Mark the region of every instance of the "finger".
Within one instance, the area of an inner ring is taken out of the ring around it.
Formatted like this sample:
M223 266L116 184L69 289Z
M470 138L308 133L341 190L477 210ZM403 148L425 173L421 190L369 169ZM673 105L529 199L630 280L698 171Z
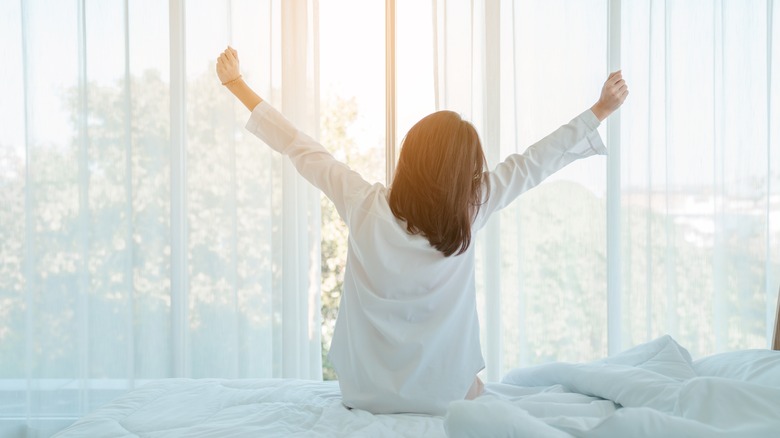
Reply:
M228 55L233 57L231 58L237 59L237 52L235 49L228 45L224 53L228 54Z
M619 81L623 80L621 71L620 73L619 71L617 74L608 80L608 82L610 85L614 85L618 83Z
M617 70L617 71L610 73L607 79L610 79L621 72L621 70Z
M613 83L620 78L622 78L622 72L619 70L614 72L608 77L609 78L605 81L608 83Z
M228 61L234 62L236 59L233 53L230 49L229 49L224 52L224 53Z

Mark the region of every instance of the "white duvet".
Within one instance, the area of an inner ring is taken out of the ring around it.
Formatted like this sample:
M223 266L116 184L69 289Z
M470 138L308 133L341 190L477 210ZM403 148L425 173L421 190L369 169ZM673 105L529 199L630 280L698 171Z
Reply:
M723 354L692 363L690 355L668 335L607 359L587 364L556 363L514 370L505 376L503 383L518 387L543 388L540 392L508 397L504 394L487 394L472 402L455 402L451 404L444 424L449 437L665 437L780 437L780 353L767 350L753 350Z
M374 415L366 411L345 409L336 382L318 382L288 379L223 380L219 379L169 379L149 384L119 398L61 432L57 437L287 437L306 436L363 437L661 437L780 437L780 352L753 350L721 354L693 362L685 349L667 336L606 359L588 364L556 363L512 370L500 383L486 385L486 394L473 401L452 402L445 417L418 415Z

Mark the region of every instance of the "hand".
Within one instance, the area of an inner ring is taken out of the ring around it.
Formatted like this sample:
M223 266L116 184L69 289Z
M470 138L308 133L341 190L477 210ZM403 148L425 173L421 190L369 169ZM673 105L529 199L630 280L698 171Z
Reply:
M236 50L229 46L217 58L216 71L220 81L235 96L251 111L263 100L241 79L238 56Z
M216 70L218 77L222 84L225 84L241 77L240 72L238 55L236 50L228 46L225 51L221 53L217 59Z
M603 86L599 100L591 109L598 119L602 121L621 106L629 93L627 85L625 81L622 77L622 71L619 70L610 74Z

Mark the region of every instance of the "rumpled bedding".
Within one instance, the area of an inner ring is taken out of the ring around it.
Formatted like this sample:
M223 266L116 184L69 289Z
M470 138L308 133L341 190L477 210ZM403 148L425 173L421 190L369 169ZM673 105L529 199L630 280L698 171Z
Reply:
M471 402L459 401L451 404L444 422L446 433L452 438L475 437L774 437L780 436L780 353L767 350L728 353L693 363L687 351L667 335L607 359L585 364L554 363L510 371L503 380L503 384L526 389L526 394L514 395L491 391Z
M716 355L693 361L687 351L667 335L609 358L586 364L555 363L511 370L500 383L488 383L484 394L475 400L452 402L445 417L408 414L376 415L357 409L349 410L342 405L337 383L286 379L168 379L148 384L121 397L83 418L55 436L61 438L88 437L359 437L621 437L780 437L780 352L765 350L747 350Z

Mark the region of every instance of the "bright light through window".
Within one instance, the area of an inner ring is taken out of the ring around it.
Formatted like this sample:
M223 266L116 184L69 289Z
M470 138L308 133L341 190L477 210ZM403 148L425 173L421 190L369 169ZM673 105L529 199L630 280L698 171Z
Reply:
M359 173L369 182L385 182L385 77L385 2L369 2L357 0L338 0L320 3L319 31L321 110L320 140L325 147ZM326 357L329 349L341 294L346 255L347 233L346 226L339 217L332 203L322 196L322 250L323 374L326 379L334 379L335 375Z

